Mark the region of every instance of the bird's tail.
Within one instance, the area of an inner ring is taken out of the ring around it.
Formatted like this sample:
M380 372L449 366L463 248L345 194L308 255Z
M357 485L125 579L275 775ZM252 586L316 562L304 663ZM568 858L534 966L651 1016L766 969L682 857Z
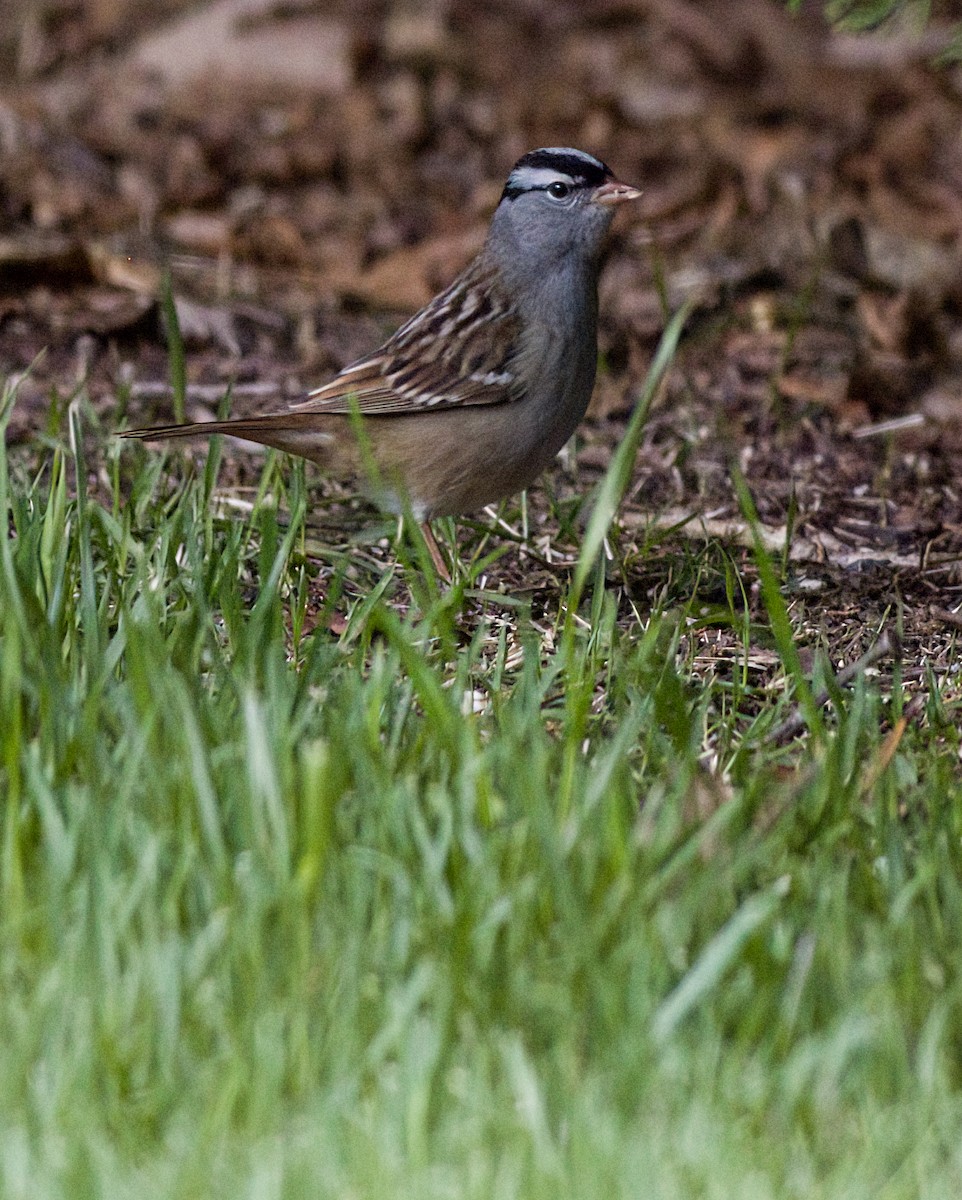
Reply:
M263 418L235 419L148 427L119 431L117 437L144 440L161 440L199 436L208 436L223 433L251 440L259 440L258 433L263 432L265 427L270 428L269 421L276 422L277 418Z
M314 413L270 413L256 417L139 428L119 432L120 438L146 440L165 440L224 434L303 456L321 463L325 462L333 437Z

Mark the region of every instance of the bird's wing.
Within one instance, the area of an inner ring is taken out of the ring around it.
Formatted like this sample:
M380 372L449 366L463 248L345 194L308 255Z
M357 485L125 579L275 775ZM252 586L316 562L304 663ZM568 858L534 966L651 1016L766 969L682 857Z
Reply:
M525 393L520 376L522 326L512 299L499 288L497 278L490 267L476 259L452 284L398 330L380 349L355 362L326 384L310 393L309 399L293 407L293 412L348 413L356 406L362 415L406 414L469 405L500 404L518 399Z

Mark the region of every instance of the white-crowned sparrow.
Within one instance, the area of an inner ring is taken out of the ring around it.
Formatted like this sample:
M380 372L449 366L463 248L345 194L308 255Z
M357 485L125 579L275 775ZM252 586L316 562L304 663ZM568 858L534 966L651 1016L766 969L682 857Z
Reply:
M374 500L389 511L400 511L405 496L418 520L469 512L526 487L554 457L581 421L590 400L596 369L597 280L602 242L617 205L638 198L640 191L617 180L603 161L572 148L541 148L523 155L510 173L481 252L452 284L403 325L381 348L354 363L293 408L256 417L125 431L121 437L167 438L224 433L297 454L327 467L365 475ZM359 450L351 415L356 410L363 415L368 454ZM376 471L364 471L372 456Z

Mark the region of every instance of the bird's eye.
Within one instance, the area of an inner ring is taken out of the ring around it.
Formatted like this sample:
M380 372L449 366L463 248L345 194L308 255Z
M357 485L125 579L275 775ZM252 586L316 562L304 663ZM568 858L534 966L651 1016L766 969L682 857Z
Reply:
M556 200L562 200L568 197L572 189L570 185L559 181L555 181L548 186L547 191L550 197Z

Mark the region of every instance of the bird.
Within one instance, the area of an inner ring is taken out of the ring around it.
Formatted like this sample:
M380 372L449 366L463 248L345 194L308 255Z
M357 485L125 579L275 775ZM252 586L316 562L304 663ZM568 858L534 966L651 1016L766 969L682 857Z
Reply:
M480 252L452 282L383 343L287 409L250 417L124 430L119 436L147 440L226 434L298 455L340 474L360 476L365 491L380 508L393 513L408 511L426 528L433 518L471 513L526 488L550 464L585 415L593 389L597 359L597 286L604 239L617 208L641 196L640 189L620 181L603 161L580 149L546 146L523 154L509 173ZM436 562L436 542L427 539Z

